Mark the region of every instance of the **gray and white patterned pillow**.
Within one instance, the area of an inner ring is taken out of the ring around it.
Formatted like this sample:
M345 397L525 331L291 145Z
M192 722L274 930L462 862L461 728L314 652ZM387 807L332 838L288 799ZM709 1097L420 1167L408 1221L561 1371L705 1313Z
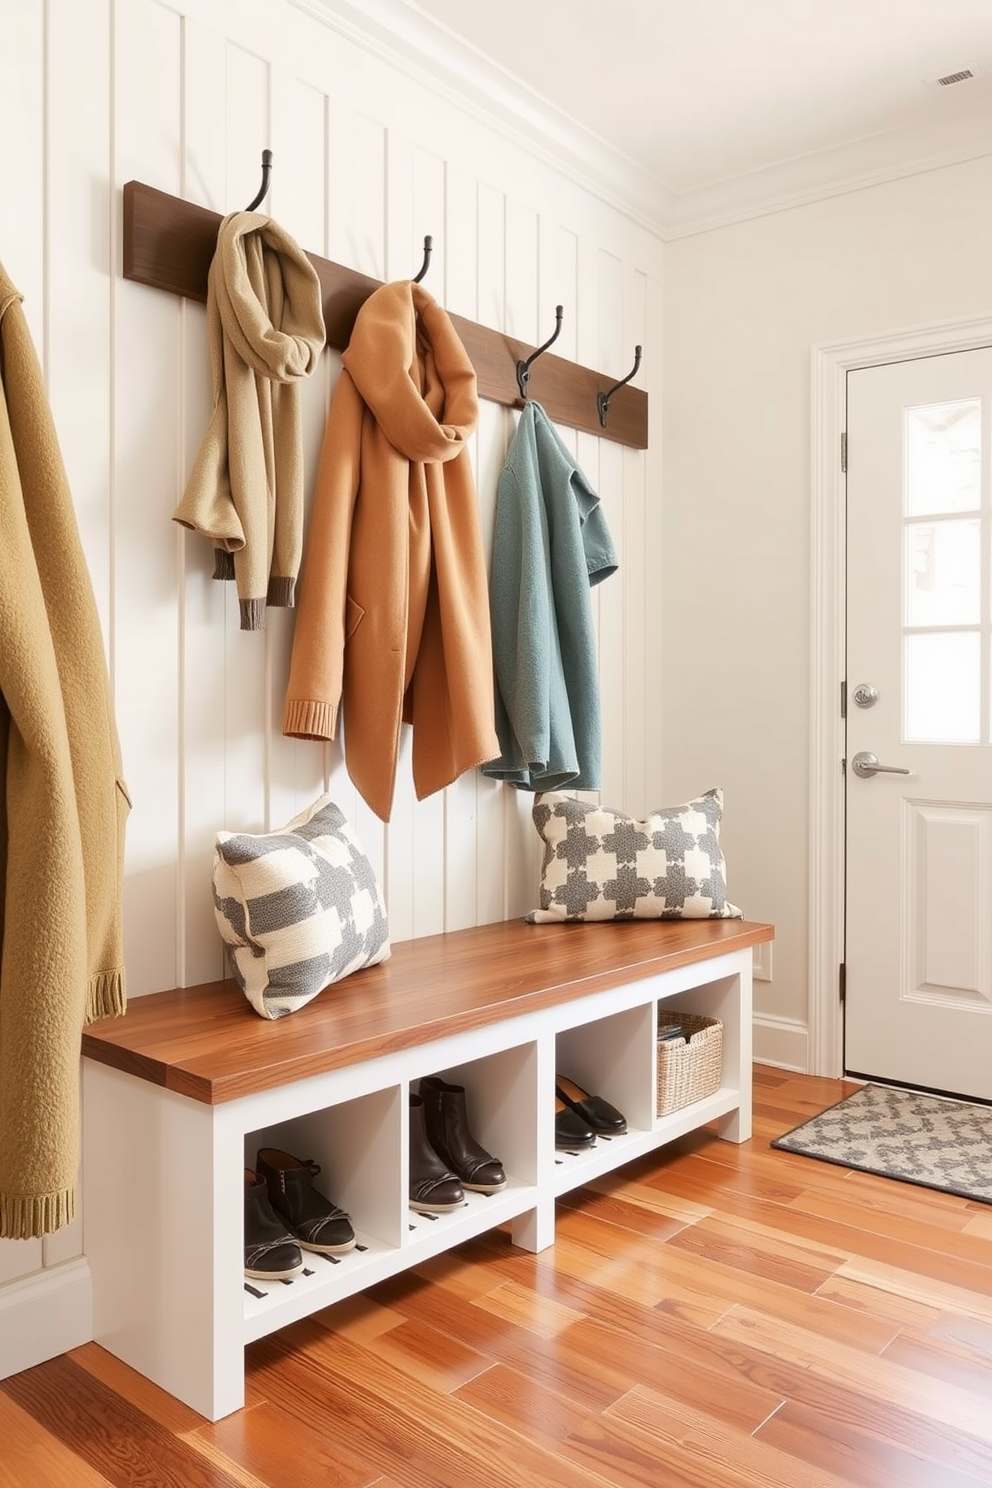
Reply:
M544 843L540 890L540 908L526 917L531 923L652 918L742 918L742 912L727 899L726 867L718 836L724 800L719 787L684 805L654 811L644 820L552 792L537 795L531 815Z
M329 985L364 966L379 963L390 955L386 912L378 880L353 831L340 810L326 794L280 830L265 834L219 832L212 869L215 912L235 978L255 1011L267 1019L277 1019L299 1009Z

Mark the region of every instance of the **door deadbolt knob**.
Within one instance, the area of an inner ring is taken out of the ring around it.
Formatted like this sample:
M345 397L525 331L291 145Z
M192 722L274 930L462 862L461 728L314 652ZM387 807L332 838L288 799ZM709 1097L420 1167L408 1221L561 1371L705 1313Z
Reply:
M872 684L862 683L855 687L852 694L855 705L862 709L867 709L873 706L878 700L878 690Z
M861 778L868 779L879 773L889 773L910 774L909 768L887 766L880 764L875 754L869 751L860 751L851 759L851 766L854 773Z

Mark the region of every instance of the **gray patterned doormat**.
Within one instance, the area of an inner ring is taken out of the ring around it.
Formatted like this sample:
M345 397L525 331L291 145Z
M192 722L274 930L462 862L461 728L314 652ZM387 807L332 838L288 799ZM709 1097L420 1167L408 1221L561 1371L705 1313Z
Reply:
M951 1193L972 1200L992 1204L992 1108L900 1089L869 1084L807 1122L773 1140L770 1146L849 1168Z

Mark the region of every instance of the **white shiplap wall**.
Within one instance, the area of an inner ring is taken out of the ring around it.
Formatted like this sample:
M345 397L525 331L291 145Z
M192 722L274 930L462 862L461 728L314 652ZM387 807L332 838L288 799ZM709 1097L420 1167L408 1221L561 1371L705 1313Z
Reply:
M404 748L393 816L385 828L358 799L337 748L285 740L279 731L293 615L271 611L264 635L240 633L233 587L212 583L209 545L169 520L211 410L203 308L121 279L120 187L132 177L223 212L244 206L257 190L262 148L274 150L274 180L265 207L307 248L381 279L416 273L426 232L435 239L426 287L451 310L538 344L552 328L555 303L566 311L557 353L622 377L638 341L646 348L640 383L654 396L653 426L659 428L661 242L402 66L283 0L21 0L4 6L0 77L0 136L6 143L0 257L21 289L46 374L106 637L128 782L134 802L127 841L126 952L131 996L224 974L208 883L216 829L277 827L327 787L340 802L381 874L394 940L519 915L534 901L537 855L529 798L472 774L420 804L409 786L409 746ZM603 693L604 799L640 811L659 788L656 595L647 574L657 554L660 513L657 439L648 455L563 430L601 496L622 563L619 575L594 591ZM0 1242L0 1354L0 1375L77 1341L87 1328L80 1221L45 1242ZM473 447L482 523L488 546L497 479L514 422L511 412L485 403ZM59 1266L81 1286L62 1333L37 1327L45 1269ZM305 440L312 472L338 360L329 353L305 390Z

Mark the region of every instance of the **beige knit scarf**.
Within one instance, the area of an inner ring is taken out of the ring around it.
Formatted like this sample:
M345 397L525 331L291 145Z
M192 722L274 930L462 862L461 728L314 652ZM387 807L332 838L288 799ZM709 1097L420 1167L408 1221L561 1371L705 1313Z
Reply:
M174 520L211 538L218 553L214 577L235 577L240 603L240 623L243 630L262 629L266 604L292 606L302 547L304 477L299 383L315 369L324 341L321 289L316 270L290 235L271 219L259 213L238 212L223 219L208 279L207 323L212 372L213 412Z

